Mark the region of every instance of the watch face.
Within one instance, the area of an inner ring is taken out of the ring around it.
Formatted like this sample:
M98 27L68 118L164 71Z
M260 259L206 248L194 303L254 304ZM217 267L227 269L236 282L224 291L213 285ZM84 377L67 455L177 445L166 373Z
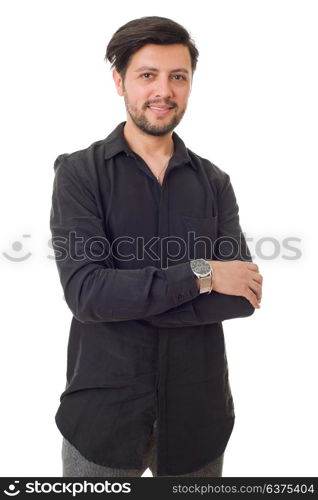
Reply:
M202 259L195 259L197 260L190 261L192 270L194 273L200 277L204 277L209 275L211 271L211 267L209 263L206 260Z

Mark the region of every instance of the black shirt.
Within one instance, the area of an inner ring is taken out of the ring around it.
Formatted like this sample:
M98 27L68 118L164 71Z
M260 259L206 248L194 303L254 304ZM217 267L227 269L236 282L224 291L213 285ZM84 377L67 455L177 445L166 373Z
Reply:
M169 163L161 186L143 159L131 150L124 137L122 121L106 139L97 141L85 149L58 156L54 164L54 177L50 223L55 259L66 302L73 314L68 341L66 384L55 419L60 432L89 460L104 466L127 469L140 467L153 427L154 420L158 418L157 476L186 474L202 467L219 456L225 449L234 425L234 407L228 377L228 371L222 320L250 316L255 310L244 297L225 295L214 291L200 295L189 262L193 258L252 260L239 223L238 207L229 175L207 160L189 150L178 135L173 131L174 154Z

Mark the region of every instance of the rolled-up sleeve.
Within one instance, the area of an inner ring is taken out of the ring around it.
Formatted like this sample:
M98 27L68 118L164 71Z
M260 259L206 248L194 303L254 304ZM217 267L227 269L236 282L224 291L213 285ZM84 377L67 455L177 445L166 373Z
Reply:
M53 184L52 202L50 216L50 228L55 259L66 302L76 319L82 322L106 322L139 319L143 319L163 312L191 300L199 294L193 274L188 263L177 264L166 269L159 269L153 266L130 270L115 269L108 251L110 243L106 233L102 217L98 209L94 190L84 169L78 168L76 162L69 159L69 155L64 154L58 156L54 164L55 174Z

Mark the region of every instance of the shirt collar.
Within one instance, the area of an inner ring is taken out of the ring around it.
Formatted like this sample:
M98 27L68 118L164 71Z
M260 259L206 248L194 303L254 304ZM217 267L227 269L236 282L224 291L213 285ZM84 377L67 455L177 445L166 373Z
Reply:
M125 139L123 132L123 128L126 122L124 121L119 124L106 138L104 141L105 149L105 153L104 155L105 159L109 159L119 153L123 151L127 154L132 154L133 152ZM174 132L172 134L172 138L174 142L174 153L172 159L173 163L181 164L190 163L193 168L197 169L196 164L192 161L187 148L181 138Z

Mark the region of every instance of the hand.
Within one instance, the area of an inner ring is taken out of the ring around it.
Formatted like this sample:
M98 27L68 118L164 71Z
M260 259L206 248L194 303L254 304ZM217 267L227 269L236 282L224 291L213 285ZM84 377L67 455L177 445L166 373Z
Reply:
M251 303L254 308L260 308L260 303L262 296L262 286L263 278L259 272L258 266L251 262L237 260L229 261L218 261L214 260L209 262L212 266L214 274L213 286L213 290L225 294L241 296L245 297Z

